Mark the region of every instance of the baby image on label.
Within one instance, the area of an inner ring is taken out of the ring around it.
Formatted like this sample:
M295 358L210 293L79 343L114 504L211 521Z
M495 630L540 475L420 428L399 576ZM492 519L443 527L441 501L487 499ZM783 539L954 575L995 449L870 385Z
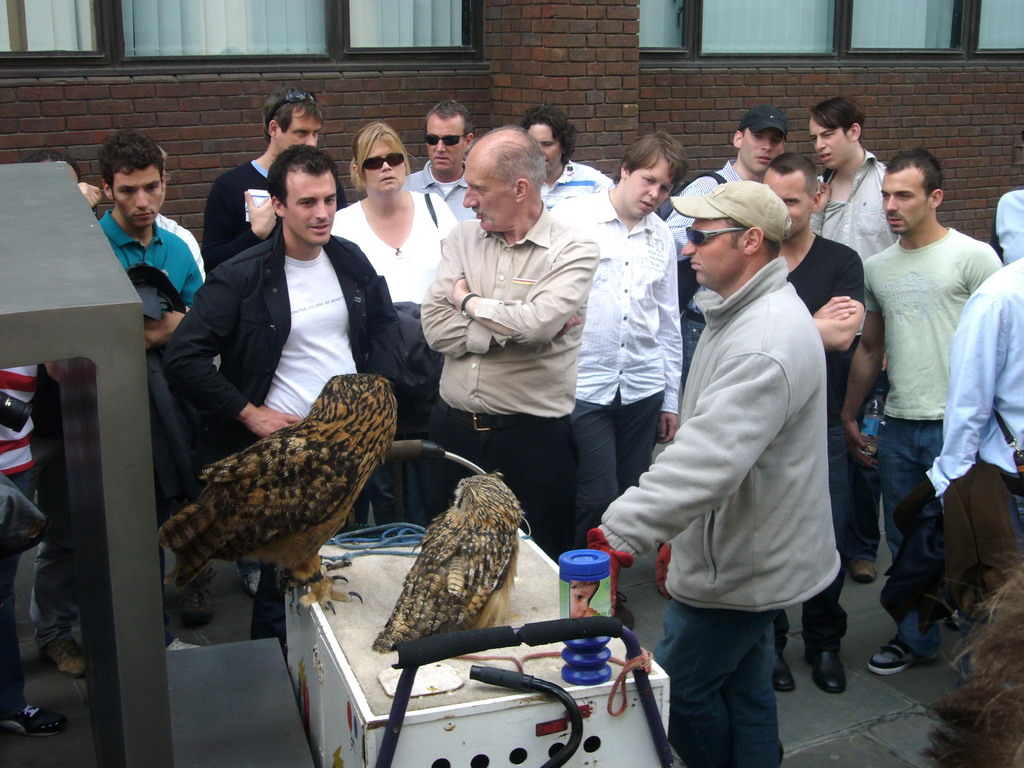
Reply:
M609 559L606 553L593 550L572 550L562 554L559 558L560 592L560 617L565 618L582 618L594 616L611 616L611 600Z
M561 613L571 618L580 618L594 616L611 616L610 597L608 585L601 581L572 581L567 584L562 582L562 606Z

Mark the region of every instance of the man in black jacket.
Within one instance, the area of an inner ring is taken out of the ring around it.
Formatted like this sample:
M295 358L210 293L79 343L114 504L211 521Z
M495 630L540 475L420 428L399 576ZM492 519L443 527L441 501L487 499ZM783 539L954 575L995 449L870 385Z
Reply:
M323 151L303 144L282 151L269 170L268 183L272 206L282 223L274 237L242 253L210 275L168 346L165 361L168 378L197 406L207 420L198 450L202 463L217 460L304 416L324 384L333 375L369 371L395 379L393 346L397 320L386 283L355 244L330 236L337 204L337 172L333 160ZM284 636L283 602L270 569L262 574L253 612L253 637ZM219 370L213 363L217 354L222 358Z
M297 145L316 147L323 120L323 113L315 94L292 86L283 86L267 96L262 109L264 135L267 141L267 150L260 156L220 175L212 185L205 205L202 255L206 272L210 272L224 262L245 250L265 241L273 235L277 219L273 207L266 202L269 169L279 154L289 147ZM341 183L337 184L338 208L346 207L343 189Z

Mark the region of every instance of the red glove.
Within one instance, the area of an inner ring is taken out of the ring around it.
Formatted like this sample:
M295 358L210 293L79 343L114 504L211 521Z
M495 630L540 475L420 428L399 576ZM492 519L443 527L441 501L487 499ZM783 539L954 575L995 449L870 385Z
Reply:
M629 553L612 549L603 532L598 527L588 530L587 537L588 549L606 552L610 559L610 577L611 605L613 616L615 612L620 568L632 567L635 557Z
M671 599L671 595L668 592L665 586L668 572L669 564L671 560L671 548L670 543L666 542L661 545L656 559L655 572L655 583L659 592L667 599Z

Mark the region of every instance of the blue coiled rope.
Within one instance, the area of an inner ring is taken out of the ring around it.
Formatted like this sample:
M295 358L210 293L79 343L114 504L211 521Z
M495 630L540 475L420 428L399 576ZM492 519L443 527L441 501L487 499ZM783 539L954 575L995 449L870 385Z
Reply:
M426 531L424 527L409 523L394 523L359 529L339 534L329 539L326 543L350 551L344 555L321 555L322 559L328 561L349 561L356 557L367 554L414 557L419 554L414 550L420 543Z

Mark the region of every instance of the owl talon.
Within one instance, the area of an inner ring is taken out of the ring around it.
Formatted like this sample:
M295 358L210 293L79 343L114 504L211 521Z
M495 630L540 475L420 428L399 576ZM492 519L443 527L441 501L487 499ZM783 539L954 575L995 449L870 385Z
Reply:
M329 600L323 604L325 608L329 609L333 613L331 614L337 615L337 613L333 601Z
M333 575L329 577L333 581L342 581L346 583L350 580L346 576L340 575Z

